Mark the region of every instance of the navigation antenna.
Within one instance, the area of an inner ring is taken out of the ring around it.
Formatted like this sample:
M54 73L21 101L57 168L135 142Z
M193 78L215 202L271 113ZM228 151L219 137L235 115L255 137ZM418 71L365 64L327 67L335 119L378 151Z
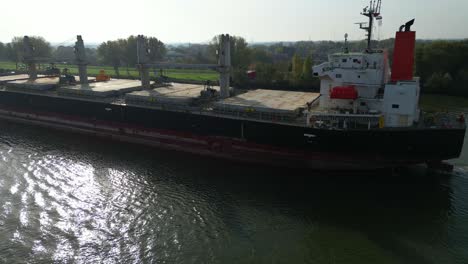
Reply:
M346 33L344 37L345 37L345 42L344 53L347 54L349 53L348 40L348 33Z
M358 23L361 29L365 30L367 33L367 51L371 51L372 49L371 44L373 27L374 25L374 19L380 21L378 20L382 20L381 11L381 0L371 0L370 5L364 8L362 13L360 14L369 18L369 22L362 22Z

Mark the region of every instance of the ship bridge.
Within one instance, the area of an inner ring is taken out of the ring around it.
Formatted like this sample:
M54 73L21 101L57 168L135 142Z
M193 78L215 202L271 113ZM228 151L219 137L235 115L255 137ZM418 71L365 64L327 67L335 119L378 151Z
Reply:
M328 61L320 65L313 67L313 74L321 80L319 111L314 112L310 111L308 115L308 122L313 126L327 121L331 127L338 127L346 128L348 123L362 123L363 117L367 120L367 127L377 126L382 127L410 127L416 125L420 117L419 102L420 90L419 79L413 76L414 56L416 33L410 29L415 20L408 21L396 34L392 70L390 70L387 50L372 49L371 42L374 19L380 20L380 2L371 2L371 7L366 7L361 14L369 18L369 22L359 23L361 29L367 30L367 47L365 51L360 53L350 53L347 44L347 33L345 37L345 47L343 52L330 55Z

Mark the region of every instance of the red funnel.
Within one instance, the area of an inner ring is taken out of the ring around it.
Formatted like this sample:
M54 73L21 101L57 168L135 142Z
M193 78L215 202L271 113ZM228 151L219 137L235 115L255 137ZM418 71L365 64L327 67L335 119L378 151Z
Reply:
M393 62L391 78L392 82L409 80L413 80L413 75L414 59L416 36L416 32L412 31L406 32L397 32L395 42Z

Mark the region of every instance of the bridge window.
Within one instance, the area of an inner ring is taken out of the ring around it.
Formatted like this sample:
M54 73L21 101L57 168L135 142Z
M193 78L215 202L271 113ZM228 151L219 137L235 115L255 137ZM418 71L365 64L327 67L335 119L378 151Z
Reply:
M393 104L392 107L394 109L399 109L400 105L399 107L399 104Z
M342 78L342 74L336 74L336 78Z

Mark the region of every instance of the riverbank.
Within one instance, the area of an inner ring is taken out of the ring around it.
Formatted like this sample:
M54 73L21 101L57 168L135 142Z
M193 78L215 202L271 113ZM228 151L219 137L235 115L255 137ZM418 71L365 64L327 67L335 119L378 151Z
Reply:
M464 97L451 96L436 94L422 94L420 101L421 108L425 111L460 111L461 109L468 110L468 98Z
M219 76L217 72L211 70L189 69L172 69L168 70L164 70L163 75L173 79L179 79L186 80L188 79L198 81L204 81L208 80L213 81L218 80ZM90 76L94 76L98 75L100 70L105 70L106 73L115 78L117 77L115 73L114 68L109 66L88 66L88 73ZM137 69L133 68L119 67L120 74L118 78L128 78L132 79L139 78L139 73ZM56 64L55 66L61 70L67 68L71 74L78 74L78 69L76 65L64 64ZM14 62L10 62L0 61L0 68L9 71L17 71L16 65ZM50 65L42 64L40 70L43 70ZM150 77L156 77L154 71L150 71ZM19 71L26 70L21 67L17 70ZM158 75L160 74L159 69L156 69Z

